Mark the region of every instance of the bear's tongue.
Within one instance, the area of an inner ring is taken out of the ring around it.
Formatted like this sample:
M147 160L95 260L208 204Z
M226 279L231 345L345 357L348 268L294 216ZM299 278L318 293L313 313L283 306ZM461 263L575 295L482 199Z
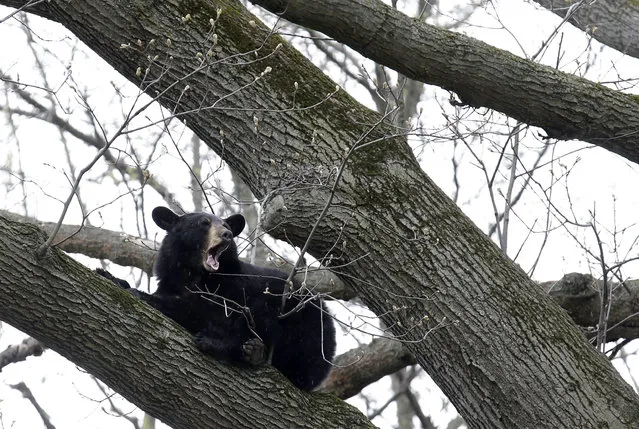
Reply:
M219 269L219 265L218 256L216 253L209 253L207 256L206 263L212 270L216 271Z
M207 255L205 262L212 271L217 271L220 265L219 260L220 255L227 249L228 245L220 244L208 250Z

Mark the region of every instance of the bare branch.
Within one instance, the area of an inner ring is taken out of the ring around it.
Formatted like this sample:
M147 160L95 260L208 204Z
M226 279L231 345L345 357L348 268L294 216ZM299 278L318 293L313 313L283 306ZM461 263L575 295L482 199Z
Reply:
M333 369L319 390L325 392L330 392L343 399L351 397L360 392L363 388L385 376L405 367L416 363L415 359L405 347L400 342L385 338L378 338L367 344L351 350L335 358Z
M31 391L25 383L21 382L11 386L12 388L21 392L24 397L32 404L38 413L47 429L55 429L55 426L51 423L49 415L45 411L39 404Z
M140 238L123 233L95 227L74 225L61 225L60 234L71 237L58 246L67 253L80 253L96 259L107 259L119 265L136 267L141 269L150 276L153 272L153 265L158 244L153 241ZM56 224L51 222L41 222L31 218L18 215L4 210L0 210L0 215L16 221L34 224L51 234Z
M609 0L585 1L572 0L559 2L555 0L535 0L535 2L559 16L563 18L567 17L569 22L600 42L628 55L639 58L639 50L637 22L639 21L639 6L635 1L627 0Z
M2 352L0 354L0 371L9 364L25 360L27 357L34 356L40 356L47 347L34 338L28 337L19 344L10 346Z
M99 150L106 145L106 141L97 134L89 134L82 131L65 119L60 116L56 110L49 108L41 103L28 92L22 89L17 83L11 88L20 98L34 108L34 111L26 110L18 108L6 106L0 106L6 109L9 116L13 114L36 119L49 123L66 132L88 145ZM175 195L169 191L169 189L156 178L145 173L144 169L139 166L126 164L125 158L118 156L114 156L111 151L104 152L104 158L106 162L124 176L130 176L140 183L144 183L150 186L161 195L164 200L170 205L176 200Z

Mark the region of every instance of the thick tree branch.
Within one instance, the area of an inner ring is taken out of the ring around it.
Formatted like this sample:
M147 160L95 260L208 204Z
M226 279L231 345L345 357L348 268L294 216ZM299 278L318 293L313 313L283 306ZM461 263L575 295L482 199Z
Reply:
M595 333L601 307L601 294L603 281L594 279L591 275L572 273L555 282L545 282L540 285L567 312L577 325L584 328L591 333L590 337ZM621 339L634 339L639 338L639 280L628 280L622 284L609 282L609 286L612 290L612 302L608 322L608 331L606 335L606 341L615 341Z
M272 368L252 369L229 366L207 357L196 349L193 339L174 323L55 249L51 249L42 260L35 257L36 250L45 240L46 235L35 226L11 221L0 214L0 319L39 339L53 349L98 377L129 400L175 428L229 428L252 427L256 421L263 427L282 428L299 427L316 428L371 427L370 423L354 408L330 395L304 393L296 389ZM300 415L306 413L313 417L300 421Z
M333 393L345 399L357 394L361 389L387 375L392 374L405 366L415 364L415 359L404 345L399 342L380 338L370 343L351 350L337 357L334 368L320 390ZM591 275L572 273L566 275L557 281L540 283L541 288L562 307L583 330L588 338L594 336L599 317L601 280L595 280ZM608 324L610 328L606 336L608 341L615 341L621 339L639 339L639 280L629 280L622 284L616 283L609 285L613 290L613 301Z
M635 162L639 162L639 102L635 97L612 90L588 80L560 72L552 68L531 62L472 38L435 27L409 17L379 0L320 0L311 2L295 0L250 0L254 3L296 24L320 31L378 63L391 68L412 79L435 85L455 92L463 103L475 107L489 107L525 123L543 128L549 137L565 140L574 139L582 140L604 148Z
M60 248L69 253L80 253L93 258L102 259L107 259L119 265L138 267L149 275L153 274L153 267L157 246L153 241L140 238L123 233L85 225L62 225L58 234L60 240L69 237L61 243ZM0 215L16 221L30 223L37 225L49 234L54 230L55 222L40 222L35 219L15 214L4 210L0 210Z
M637 25L639 21L639 4L634 0L608 0L584 1L579 8L573 11L572 7L581 2L577 0L535 0L535 2L559 16L565 18L567 13L571 11L571 16L568 21L576 27L584 31L602 43L619 51L639 59L639 29Z

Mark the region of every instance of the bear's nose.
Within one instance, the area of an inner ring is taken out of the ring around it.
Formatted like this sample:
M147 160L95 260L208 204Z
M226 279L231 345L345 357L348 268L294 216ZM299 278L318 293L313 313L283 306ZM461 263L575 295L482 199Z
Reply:
M228 241L232 240L233 236L230 230L224 230L221 234L221 238L226 241Z

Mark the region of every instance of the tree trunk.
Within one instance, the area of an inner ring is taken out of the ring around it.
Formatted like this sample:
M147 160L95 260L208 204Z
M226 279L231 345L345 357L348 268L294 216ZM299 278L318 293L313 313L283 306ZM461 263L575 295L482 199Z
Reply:
M161 64L169 69L149 91L165 91L159 101L170 108L180 99L179 112L195 109L188 117L189 126L239 174L258 198L265 198L264 227L275 235L302 246L327 200L335 171L349 146L366 143L349 160L327 216L321 222L309 249L315 257L334 254L334 263L363 300L407 346L473 428L552 428L596 427L625 428L639 426L639 399L606 359L595 351L582 337L565 313L554 303L465 216L420 169L407 144L389 127L378 125L380 117L340 92L312 109L308 108L333 91L334 84L299 54L275 37L263 40L267 30L236 1L219 0L214 7L209 2L122 2L89 0L44 3L30 9L62 23L132 81L139 82L135 69L148 66L146 57L155 58L150 74L158 76ZM212 43L206 37L218 6L223 12L216 26L219 50L214 59L225 58L225 63L252 61L246 66L215 66L169 87L199 64L197 52L205 53ZM550 74L552 85L534 96L543 101L556 92L556 101L567 97L565 84L573 79L515 58L502 64L502 69L525 66L528 81ZM38 328L19 323L22 312L33 303L18 294L8 306L21 310L2 309L5 320L38 336ZM617 101L596 102L598 110L634 106L630 98L601 88L591 95ZM121 378L125 388L136 389L143 399L128 398L154 412L147 392L138 378ZM219 371L214 384L227 388L239 379L236 373ZM492 94L479 81L459 80L474 94ZM280 406L293 407L288 396L269 397L266 389L254 391ZM467 46L467 60L475 68L495 66L478 59ZM533 109L511 93L506 102ZM158 344L136 336L136 342L152 349ZM443 61L437 65L446 70L463 62ZM298 109L292 110L294 82L300 82L295 98ZM214 105L215 101L244 86L248 87ZM574 133L573 124L562 122L567 134ZM392 26L395 14L387 14L385 25ZM267 65L272 67L272 73L259 77ZM53 349L55 336L43 337ZM117 362L131 361L132 350L125 356ZM3 284L15 279L5 271ZM80 302L64 303L77 311ZM81 345L79 328L71 329ZM575 113L578 117L590 109L586 106ZM627 115L639 122L635 109ZM245 57L231 57L260 48ZM147 374L163 381L165 374ZM89 288L83 297L100 292ZM238 397L229 393L217 401ZM75 361L91 370L88 361ZM444 34L454 43L458 35ZM357 10L343 10L352 18ZM597 128L589 137L601 137ZM590 84L579 80L582 90ZM171 39L170 47L160 41ZM309 8L317 2L304 2Z
M571 9L580 1L576 0L534 0L540 5L561 17L566 19L566 14L570 11L568 22L575 26L602 43L625 54L639 58L639 37L637 25L639 21L639 4L634 0L608 0L586 1L576 10Z
M300 427L321 429L350 427L367 428L373 426L359 411L331 395L317 393L307 394L296 389L274 370L269 368L253 369L232 367L205 356L197 349L191 336L169 319L93 273L58 250L52 248L44 258L36 258L35 251L45 240L46 234L33 225L14 222L0 215L0 319L33 336L100 379L130 401L175 428L231 428L258 427L283 428Z

